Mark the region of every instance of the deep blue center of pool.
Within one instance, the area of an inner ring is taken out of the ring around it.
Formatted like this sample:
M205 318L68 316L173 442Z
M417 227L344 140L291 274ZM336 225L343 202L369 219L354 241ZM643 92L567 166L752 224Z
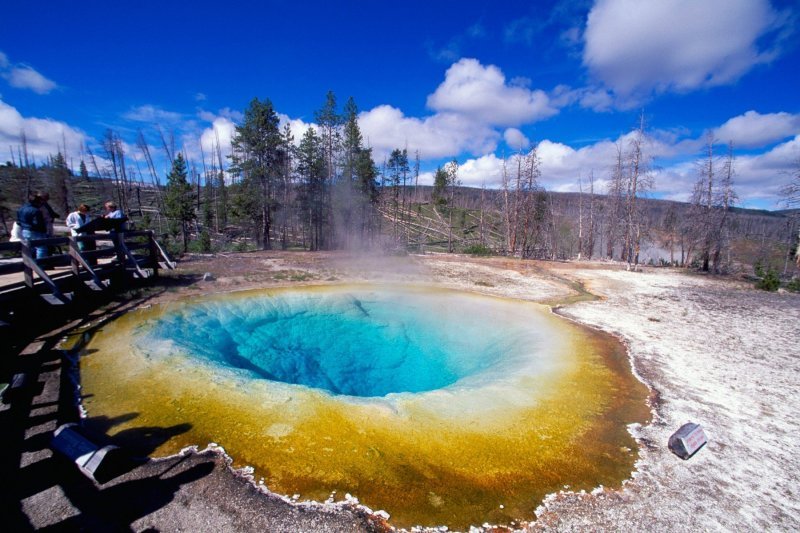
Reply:
M365 397L373 397L402 392L421 392L443 388L490 368L510 352L515 336L508 332L492 332L491 318L478 307L469 307L463 297L385 291L290 291L260 296L213 300L182 307L164 314L153 326L151 339L167 339L180 350L211 364L231 369L255 379L264 379L322 389L335 394Z

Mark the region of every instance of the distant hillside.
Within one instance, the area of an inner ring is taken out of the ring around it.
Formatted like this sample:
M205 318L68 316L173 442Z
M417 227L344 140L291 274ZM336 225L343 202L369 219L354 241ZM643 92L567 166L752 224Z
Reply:
M798 210L774 211L733 207L729 212L731 216L730 233L731 246L734 251L731 261L751 265L756 262L784 266L789 250L797 238ZM639 202L647 230L641 261L645 263L652 261L658 264L664 261L680 262L682 242L690 231L692 206L687 203L661 199L641 198ZM605 237L608 207L608 198L604 195L595 195L593 201L588 194L551 192L546 191L553 218L553 223L561 240L560 247L565 253L559 258L571 258L577 255L580 228L578 222L582 213L584 233L589 225L588 216L593 203L595 223L593 258L608 258L607 241ZM483 207L494 214L502 208L504 194L503 190L484 190L464 187L457 189L456 205L462 205L474 213ZM419 186L415 195L419 202L427 203L431 201L432 186ZM615 259L619 257L619 250L615 247L613 253ZM684 241L683 252L688 246ZM674 227L670 230L670 218Z
M429 186L382 189L377 207L383 222L380 227L384 246L403 247L413 251L482 250L486 253L504 253L507 237L505 228L503 191L458 187L452 191L452 205L435 205L432 199L433 188ZM111 199L127 206L127 213L138 227L150 227L163 237L167 231L167 223L159 208L160 191L151 184L130 183L124 188L107 179L56 175L56 170L48 168L32 170L5 166L0 169L0 238L7 236L16 211L22 203L29 188L50 191L52 207L64 217L80 203L87 203L98 214L105 201ZM540 191L537 195L547 217L541 221L541 252L533 251L533 256L551 259L573 259L591 241L593 258L620 258L619 242L609 251L609 208L606 196ZM775 211L735 208L730 210L729 262L750 265L756 262L783 267L797 233L798 210ZM646 198L639 200L645 231L640 261L644 263L681 263L692 260L688 242L692 206L686 203ZM255 245L245 226L238 226L234 208L230 208L228 224L211 235L216 250L231 247L246 249ZM297 228L288 226L288 241L275 241L274 246L304 246L305 238ZM203 190L196 195L198 219L193 231L202 229Z

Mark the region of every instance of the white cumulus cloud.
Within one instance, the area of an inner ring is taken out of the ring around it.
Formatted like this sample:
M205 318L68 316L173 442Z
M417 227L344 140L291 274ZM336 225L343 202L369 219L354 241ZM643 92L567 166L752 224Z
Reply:
M604 140L576 149L565 144L546 139L537 144L537 154L541 161L542 182L547 187L559 191L576 191L579 178L585 182L590 172L594 173L597 187L613 164L616 152L616 142L609 140ZM621 137L616 141L625 144L625 137ZM602 192L597 188L596 192Z
M71 158L80 151L87 138L83 132L62 122L47 118L23 117L16 108L0 100L0 146L3 154L6 150L21 148L23 132L26 140L28 156L40 161L63 150L63 146L66 142L67 157ZM17 159L14 154L9 153L3 160Z
M427 106L435 111L456 113L490 125L501 126L516 126L554 116L558 111L551 103L547 94L541 90L531 90L525 87L508 84L502 71L494 65L485 66L475 59L464 58L455 63L446 71L445 80L427 99Z
M800 133L800 115L783 112L764 114L751 110L744 114L730 119L718 128L713 131L714 136L722 142L733 142L734 148L738 147L749 148L766 146L793 136Z
M216 158L216 150L219 149L223 158L223 163L225 163L225 157L231 153L231 141L235 131L235 124L230 118L223 116L213 118L211 126L204 129L200 136L200 141L204 154L209 158Z
M458 171L458 177L463 186L476 187L498 188L502 186L503 166L503 160L494 154L490 154L474 159L469 159L459 166Z
M419 118L405 116L401 110L388 105L382 105L359 114L359 125L366 142L373 148L374 158L378 162L395 148L408 147L410 154L419 149L422 159L433 159L452 156L464 152L475 154L482 154L495 150L500 134L489 126L459 114L451 113L438 113L429 117Z
M683 91L732 83L758 64L770 61L776 52L763 49L759 40L776 28L780 19L767 0L661 0L655 1L625 0L598 0L589 14L584 37L583 61L596 78L621 96L643 95L652 92Z
M796 116L787 113L763 114L752 112L731 119L715 131L727 131L739 134L740 146L744 147L748 138L751 146L767 146L779 143L762 153L735 154L734 187L740 199L740 205L748 206L781 207L780 187L786 183L800 156L800 132L791 133L791 128L796 126ZM543 140L535 146L540 160L541 184L551 191L577 191L579 178L587 191L589 174L593 173L595 193L604 193L615 161L618 145L624 150L629 149L632 133L628 132L615 139L606 139L578 148L550 139ZM706 141L704 135L697 137L687 136L688 131L679 133L653 130L645 145L645 156L652 157L655 186L651 196L682 201L689 201L693 187L698 178L696 161L702 157L701 150ZM500 187L502 183L502 159L490 154L463 161L458 172L464 184L478 187L485 183L487 187ZM507 168L512 181L515 171L515 155L507 159ZM746 128L752 124L752 131ZM719 153L725 152L720 146Z

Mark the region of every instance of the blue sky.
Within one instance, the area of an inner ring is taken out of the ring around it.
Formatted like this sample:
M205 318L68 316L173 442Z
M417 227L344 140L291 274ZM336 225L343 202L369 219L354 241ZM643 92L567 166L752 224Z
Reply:
M697 177L694 164L710 131L719 142L719 154L731 140L736 152L736 187L743 206L778 208L778 191L800 159L800 10L794 0L626 0L560 1L544 2L295 2L277 1L255 2L14 2L4 6L0 20L0 161L9 160L24 130L30 154L40 160L66 143L68 158L77 166L84 146L99 154L98 142L109 127L125 140L132 167L147 173L135 141L140 129L150 143L162 176L167 170L157 128L173 133L179 147L200 167L201 144L207 154L217 137L226 151L234 125L252 98L269 98L299 139L331 89L342 104L352 95L361 110L360 123L379 163L395 147L419 150L425 182L437 165L456 157L464 185L498 185L504 156L535 147L542 162L542 183L551 190L573 191L593 173L597 190L602 190L618 141L623 143L643 110L652 136L648 149L656 168L653 196L686 200Z

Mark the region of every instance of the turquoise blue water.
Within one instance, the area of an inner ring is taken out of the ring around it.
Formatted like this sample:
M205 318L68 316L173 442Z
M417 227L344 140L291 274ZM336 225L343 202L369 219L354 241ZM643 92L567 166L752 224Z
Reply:
M444 388L487 373L495 375L520 354L520 343L527 345L526 355L537 340L524 328L506 326L503 312L479 298L444 292L356 289L326 289L306 291L290 291L205 301L197 304L188 304L163 314L151 327L147 342L170 341L172 347L206 363L234 370L253 379L264 379L321 389L336 394L363 397L375 397L404 392L416 393Z

